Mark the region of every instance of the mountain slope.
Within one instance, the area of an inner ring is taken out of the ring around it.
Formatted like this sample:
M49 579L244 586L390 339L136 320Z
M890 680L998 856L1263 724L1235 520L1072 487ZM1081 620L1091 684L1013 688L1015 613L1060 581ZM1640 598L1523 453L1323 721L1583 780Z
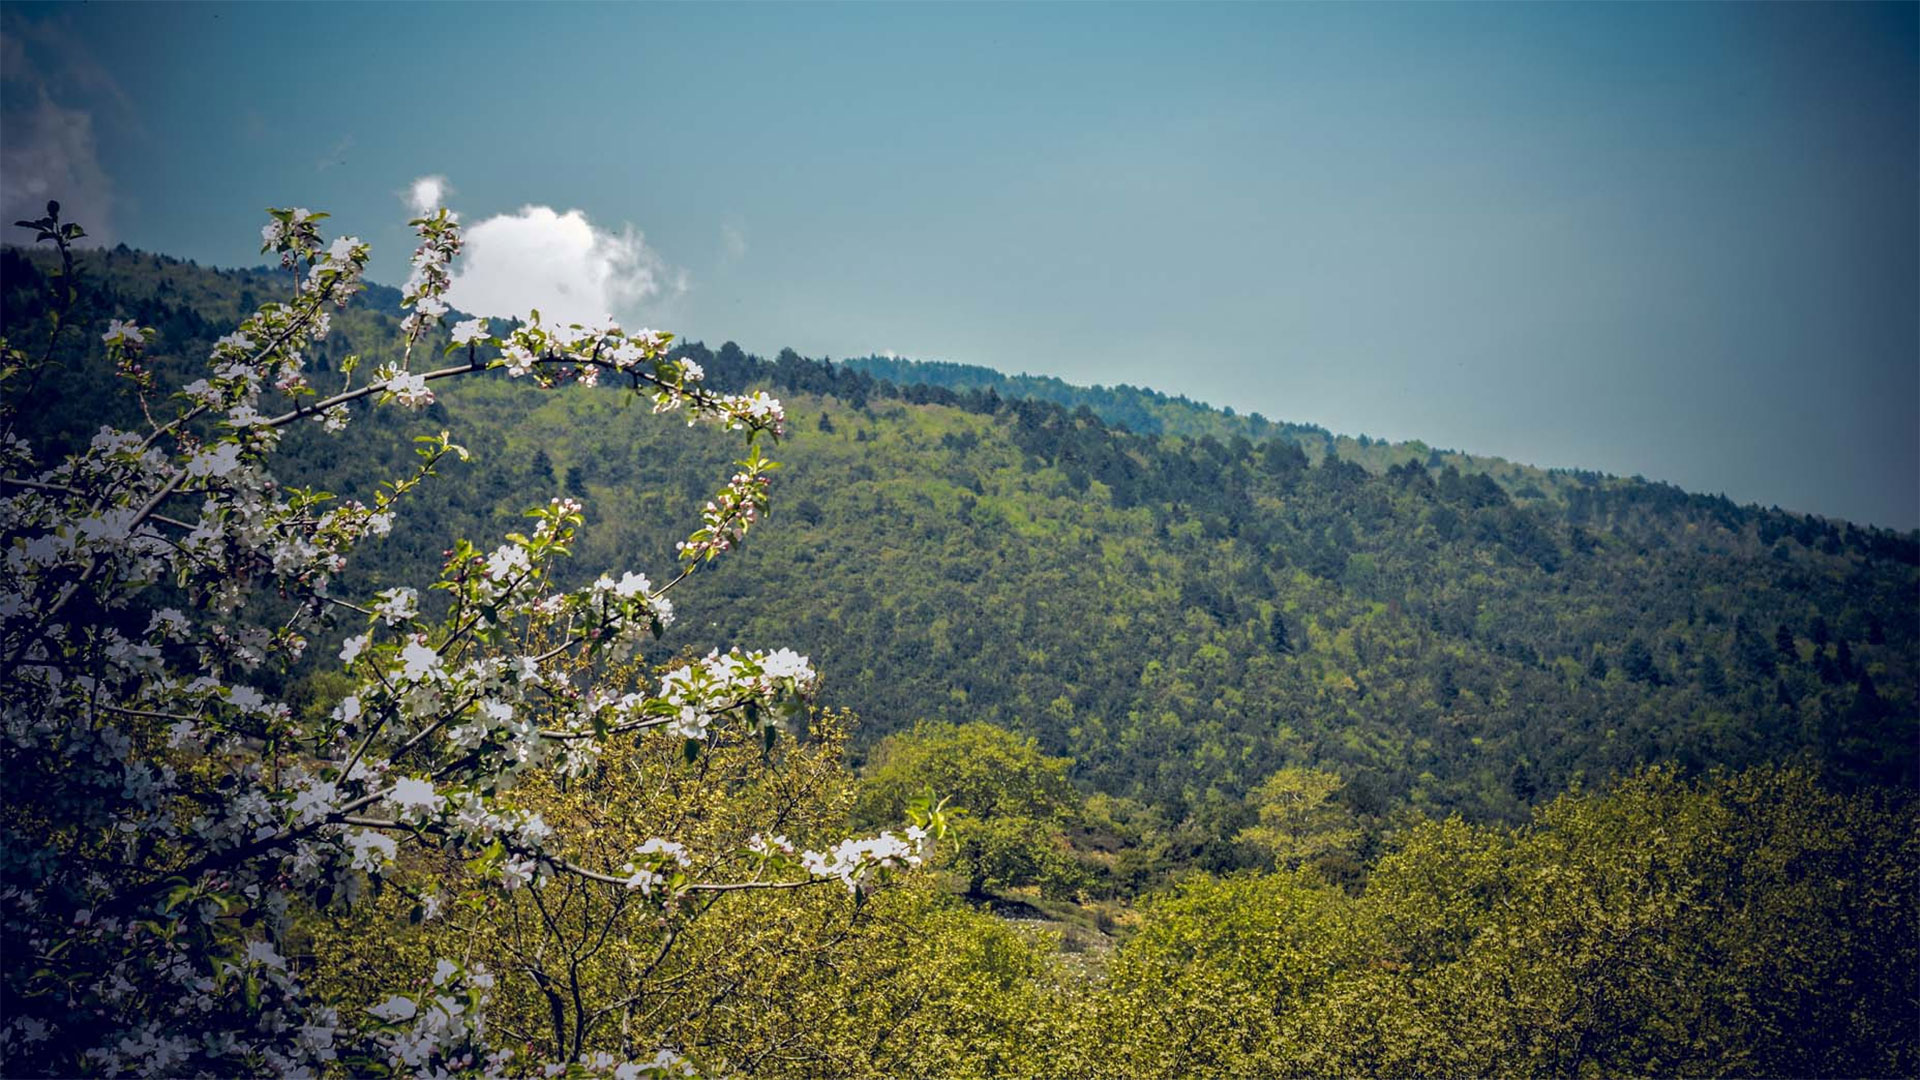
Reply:
M886 382L857 367L690 346L717 386L772 386L793 414L770 526L683 595L671 646L788 645L814 657L826 676L825 700L860 712L865 741L923 719L988 720L1036 736L1047 751L1072 755L1082 784L1156 804L1177 820L1238 796L1281 765L1311 763L1342 772L1356 804L1513 819L1536 801L1646 761L1675 760L1694 768L1808 757L1845 782L1913 782L1920 548L1913 537L1736 505L1659 485L1568 475L1558 498L1516 498L1490 477L1417 461L1372 472L1336 454L1314 461L1293 438L1130 433L1086 410L984 390ZM412 434L449 428L478 460L430 485L386 542L366 550L362 583L419 580L456 535L485 543L516 524L519 509L566 491L587 499L589 528L574 563L582 576L626 565L659 575L737 447L732 440L664 421L616 390L575 388L543 394L493 376L460 385L422 416L383 408L359 417L350 442L301 431L288 436L289 477L351 494L396 471ZM160 326L158 374L179 383L249 292L271 296L272 274L208 271L146 255L101 253L88 257L90 319L130 315ZM41 438L80 439L104 422L133 423L138 411L109 397L89 350L70 357L74 381L46 401ZM346 312L312 367L325 378L345 354L392 352L392 298L384 292ZM10 251L0 263L8 333L33 321L34 265Z

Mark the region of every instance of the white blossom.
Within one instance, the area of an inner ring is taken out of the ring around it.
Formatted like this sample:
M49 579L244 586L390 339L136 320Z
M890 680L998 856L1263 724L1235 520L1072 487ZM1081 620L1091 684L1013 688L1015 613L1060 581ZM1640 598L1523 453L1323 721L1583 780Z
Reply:
M400 655L402 665L401 678L408 682L418 682L429 678L440 670L442 662L440 654L420 640L416 639L403 648Z
M486 565L488 576L498 581L504 581L530 569L531 563L526 549L517 544L509 543L498 547L489 558Z
M418 1012L417 1004L410 998L396 995L377 1006L371 1007L368 1011L383 1020L390 1022L400 1022L413 1018Z
M356 870L377 871L396 854L396 843L392 838L371 830L359 829L348 834L347 842L351 851L351 867Z
M271 943L264 941L251 941L247 943L246 959L249 964L256 964L282 971L286 971L286 963Z
M113 344L138 346L144 342L144 332L136 323L115 318L110 320L108 331L102 335L102 341L112 346Z
M438 811L445 801L443 797L435 793L433 784L427 780L408 777L397 779L385 799L396 808L397 815L401 820L420 821Z
M385 380L385 387L395 402L407 408L414 409L422 408L433 403L435 399L432 391L428 388L424 375L401 372L397 372Z
M225 477L239 467L241 447L237 443L223 442L211 449L203 451L188 460L186 467L187 475L194 477Z
M381 591L376 594L378 601L374 607L374 614L390 626L415 617L418 613L418 593L412 588L398 587Z

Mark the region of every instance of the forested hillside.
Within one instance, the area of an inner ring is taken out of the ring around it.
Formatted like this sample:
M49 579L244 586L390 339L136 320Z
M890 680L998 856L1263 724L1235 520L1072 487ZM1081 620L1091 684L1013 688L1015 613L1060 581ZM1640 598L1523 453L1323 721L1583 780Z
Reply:
M788 640L819 662L834 702L860 714L859 745L922 720L986 721L1035 737L1046 752L1071 757L1082 787L1150 804L1174 820L1227 807L1281 766L1311 765L1340 773L1356 806L1518 821L1530 804L1652 761L1690 768L1807 760L1838 782L1913 783L1920 546L1914 537L1688 495L1668 486L1582 476L1559 502L1517 498L1485 476L1411 461L1374 472L1336 455L1310 459L1289 428L1268 439L1135 433L1101 420L1092 408L888 380L784 352L773 360L685 345L718 388L774 387L793 414L771 528L708 582L677 643L698 649L738 639ZM661 562L734 448L725 438L657 423L615 388L567 388L539 397L478 380L446 395L423 417L376 411L368 443L404 455L404 433L448 428L480 464L435 486L375 554L374 579L417 578L454 538L495 535L526 506L563 491L584 498L591 526L579 566ZM91 269L95 309L128 312L160 328L159 356L197 356L244 302L275 287L270 273L210 271L130 253L101 256ZM307 482L352 495L393 465L296 433L288 442ZM394 294L376 290L345 314L314 368L391 349ZM8 318L31 318L38 281L29 262L6 253ZM78 400L69 388L46 414L56 428ZM778 613L755 614L749 597L786 597Z
M1332 439L1144 393L1022 383L894 382L911 371L681 345L717 390L774 389L786 404L770 520L666 603L677 541L752 477L713 490L743 446L738 432L685 426L629 388L685 393L689 367L636 347L617 384L537 390L433 327L382 391L365 373L403 354L401 293L368 288L309 346L297 320L251 364L229 333L248 307L291 292L282 272L212 270L125 250L84 254L64 345L39 364L18 343L45 340L63 291L44 252L0 251L8 453L70 466L10 470L5 569L54 600L8 607L28 669L55 642L77 675L9 683L57 702L61 724L12 701L0 743L0 903L10 956L0 1057L15 1072L285 1072L310 1059L324 1075L479 1073L481 1031L557 1075L1141 1078L1366 1075L1908 1075L1920 1066L1915 791L1920 538L1693 496L1667 486L1563 472L1529 495L1525 467ZM367 386L339 435L297 407L264 424L250 401L170 425L142 413L210 370L231 389ZM319 284L253 321L309 319L366 252L352 244L310 256ZM142 506L146 561L96 574L117 542ZM409 410L396 391L446 347L434 402ZM59 631L41 628L92 581L139 593L138 605L76 601ZM98 672L166 700L95 710ZM385 507L423 438L437 476ZM453 223L443 214L414 223L445 260ZM338 493L341 518L312 515L300 484ZM364 542L337 568L321 546L348 527ZM118 828L100 805L135 807L150 836ZM705 655L739 642L784 644L794 653ZM766 402L719 398L736 425ZM279 1017L325 1002L295 1037ZM138 959L180 985L124 977ZM309 623L279 623L305 589ZM1137 406L1141 431L1101 418ZM139 1033L88 1049L112 1023ZM786 739L774 714L811 726Z

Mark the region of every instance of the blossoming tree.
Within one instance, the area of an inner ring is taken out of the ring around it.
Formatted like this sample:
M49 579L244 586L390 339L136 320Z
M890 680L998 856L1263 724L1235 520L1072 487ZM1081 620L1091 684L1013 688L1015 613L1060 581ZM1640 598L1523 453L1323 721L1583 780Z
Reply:
M75 333L72 244L85 234L50 204L45 218L24 223L59 255L46 340L31 350L6 342L0 378L0 1074L293 1074L338 1068L399 1073L524 1073L537 1065L489 1044L484 1007L495 975L448 957L372 1001L323 1000L306 986L285 942L303 923L334 917L382 888L413 851L464 862L464 880L518 896L560 881L611 890L668 918L717 893L840 886L859 892L918 860L941 815L921 807L907 829L804 852L771 835L730 851L696 851L672 835L648 837L617 863L589 858L511 796L517 775L590 771L604 749L635 739L679 739L689 762L723 731L773 739L802 715L818 681L808 661L788 650L718 652L652 676L628 660L674 621L669 592L739 543L767 512L770 470L760 446L783 431L777 400L708 390L696 364L669 356L670 335L608 325L545 326L536 313L503 335L476 319L456 324L436 367L426 361L461 240L455 215L443 209L411 222L421 239L404 293L404 358L356 384L351 357L335 385L322 385L302 359L360 286L369 248L355 238L322 239L323 213L272 209L262 246L293 273L290 297L262 305L213 348L206 376L162 397L144 361L154 332L114 318L102 339L148 422L130 430L102 427L83 451L50 462L22 435L21 392L47 376L60 337ZM424 408L441 382L494 370L544 386L615 378L666 412L743 431L749 452L705 510L664 582L630 570L566 592L552 578L583 520L579 504L560 499L530 511L531 527L488 550L460 541L449 551L431 604L413 587L342 597L334 587L356 543L387 532L410 491L463 450L444 433L419 440L419 464L364 503L278 483L267 469L284 431L300 423L339 433L366 407ZM299 662L315 629L345 618L353 629L337 659L354 686L332 709L298 712L255 685ZM682 1075L693 1067L671 1047L650 1056L587 1055L546 1063L548 1074ZM434 919L440 898L422 892L412 918Z

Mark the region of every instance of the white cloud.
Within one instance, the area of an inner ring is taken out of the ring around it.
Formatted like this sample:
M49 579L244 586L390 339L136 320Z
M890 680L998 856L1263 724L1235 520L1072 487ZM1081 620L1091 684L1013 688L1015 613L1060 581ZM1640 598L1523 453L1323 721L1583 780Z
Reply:
M0 240L31 245L31 236L11 226L15 220L33 220L44 216L49 199L61 202L62 220L80 224L89 233L81 245L111 245L115 238L112 220L114 185L100 164L93 113L85 108L70 107L55 98L71 99L77 85L80 93L118 88L85 54L67 46L71 44L54 23L7 19L7 32L0 32L0 103L0 220ZM57 86L44 62L49 49L59 55L62 78Z
M62 220L80 223L89 235L83 244L104 246L113 243L113 184L99 163L91 113L57 104L41 90L32 106L7 110L0 121L7 135L0 145L0 225L9 226L16 220L41 218L50 199L61 202ZM30 242L10 232L6 238L19 242Z
M632 318L639 304L664 293L676 294L687 289L685 273L671 268L630 224L617 233L597 228L579 209L560 213L550 207L529 205L512 214L496 215L465 229L465 245L446 298L453 307L475 315L519 317L536 308L548 324L596 321L608 315Z
M403 197L412 212L417 216L424 216L445 205L445 200L454 191L446 176L435 174L422 176L412 181Z

